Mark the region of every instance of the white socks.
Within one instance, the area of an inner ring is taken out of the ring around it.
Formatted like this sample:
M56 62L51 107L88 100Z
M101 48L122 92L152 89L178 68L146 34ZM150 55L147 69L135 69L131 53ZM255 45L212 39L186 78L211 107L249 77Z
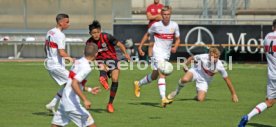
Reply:
M177 95L179 93L181 89L186 85L182 83L181 82L181 78L178 82L178 84L176 89Z
M140 86L150 83L152 81L151 77L151 73L147 75L139 81L139 86Z
M248 120L249 120L254 116L261 113L262 112L266 109L267 109L267 106L265 102L263 102L259 104L248 114Z
M163 99L166 98L166 85L165 78L159 78L158 81L158 86L161 98Z

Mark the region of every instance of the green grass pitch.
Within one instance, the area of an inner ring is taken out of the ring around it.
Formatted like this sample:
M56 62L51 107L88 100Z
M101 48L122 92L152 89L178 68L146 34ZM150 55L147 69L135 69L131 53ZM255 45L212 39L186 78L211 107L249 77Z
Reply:
M146 74L151 70L138 71L135 67L132 71L129 70L121 71L117 96L114 102L115 112L111 114L106 112L106 105L109 98L109 91L105 91L101 86L102 90L97 96L86 94L92 103L92 108L90 112L94 118L98 127L190 127L236 127L241 117L241 116L249 112L257 104L265 99L266 91L267 70L266 65L256 64L234 64L232 70L228 72L239 97L239 103L232 103L230 93L224 81L219 74L215 76L209 89L207 95L207 100L202 103L197 102L193 100L196 93L194 83L189 83L176 98L173 103L165 108L160 108L160 99L156 81L146 86L142 86L140 99L135 97L133 91L133 81L141 78ZM50 78L42 63L0 63L0 94L0 127L45 127L50 126L52 117L45 109L45 104L48 103L59 89L58 85ZM248 127L272 127L276 126L276 111L274 107L255 117L249 122ZM175 89L177 81L184 73L180 70L174 70L173 74L166 79L167 85L167 94ZM100 86L98 79L98 71L93 71L88 80L88 86ZM76 126L71 122L68 127Z

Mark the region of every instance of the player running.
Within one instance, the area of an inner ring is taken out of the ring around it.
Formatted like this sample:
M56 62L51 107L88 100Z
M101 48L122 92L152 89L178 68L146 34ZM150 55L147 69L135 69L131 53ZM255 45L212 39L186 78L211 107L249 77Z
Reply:
M66 14L59 14L56 16L56 20L57 24L56 27L52 29L47 32L45 44L44 49L47 57L45 61L45 65L50 75L61 87L54 98L53 98L51 102L46 105L46 109L47 109L52 112L55 112L55 107L56 105L59 101L62 95L62 92L64 88L64 84L66 84L69 73L69 72L65 67L65 59L70 60L68 61L73 62L73 59L66 53L65 48L66 44L65 39L65 35L62 31L68 28L69 26L69 16Z
M93 44L85 46L84 55L81 59L76 60L70 71L70 74L68 78L67 83L63 91L61 101L60 99L60 104L57 111L54 115L52 122L52 127L67 126L65 125L69 124L70 120L74 122L78 127L96 127L95 123L94 125L94 120L90 114L86 109L88 109L91 107L91 103L82 92L83 91L85 90L92 93L93 94L97 94L99 91L99 87L89 88L91 87L85 87L86 79L86 78L92 70L90 66L90 62L94 60L96 56L98 50L97 45ZM80 102L80 98L83 102L84 107L83 107Z
M229 78L227 73L222 63L219 59L220 55L220 51L216 48L210 48L209 50L209 54L202 54L189 57L187 61L183 64L185 65L189 65L193 61L197 64L188 70L187 66L184 66L185 75L179 80L178 85L175 91L171 92L168 96L168 99L172 99L176 97L176 95L178 95L180 91L188 82L195 81L196 83L197 96L195 98L196 100L201 102L205 100L206 94L210 83L217 71L221 74L227 85L232 95L232 101L234 102L238 102L238 96L237 96L234 88L230 79Z
M135 95L136 97L140 97L140 87L149 83L154 80L155 80L159 77L158 81L158 85L159 91L161 98L161 105L162 107L166 107L166 105L172 103L172 100L168 100L166 97L166 83L165 78L166 76L160 73L159 72L157 68L158 66L158 62L163 61L168 61L170 57L170 52L175 53L179 45L180 41L180 34L178 24L175 22L170 20L171 14L171 9L169 6L165 6L164 8L163 6L161 13L163 20L160 21L155 23L149 28L147 33L144 36L138 49L140 55L143 56L146 54L142 51L142 47L145 42L150 35L154 35L155 42L153 48L153 57L152 61L153 65L153 72L147 75L139 81L135 81L134 83L135 91ZM172 45L174 38L175 40L175 44L173 48L172 49Z
M275 104L276 100L276 59L276 18L273 22L272 27L273 32L268 33L265 38L264 41L264 45L266 57L268 64L268 72L267 89L267 93L265 102L260 103L248 114L243 116L238 126L239 127L245 127L245 126L249 120L251 120L252 117L259 114L268 108L272 107Z
M120 70L119 69L119 64L118 66L119 61L116 54L115 47L116 46L118 46L124 55L127 60L130 60L130 56L127 54L126 49L123 44L111 35L110 34L101 32L101 26L99 22L95 20L94 20L92 24L89 25L89 32L91 36L87 41L86 44L87 45L94 43L98 46L99 49L98 54L96 58L100 71L100 76L99 81L107 91L109 88L108 82L108 78L110 75L112 82L110 90L110 96L109 101L107 105L107 111L111 113L114 112L113 101L115 98L119 83L118 79Z

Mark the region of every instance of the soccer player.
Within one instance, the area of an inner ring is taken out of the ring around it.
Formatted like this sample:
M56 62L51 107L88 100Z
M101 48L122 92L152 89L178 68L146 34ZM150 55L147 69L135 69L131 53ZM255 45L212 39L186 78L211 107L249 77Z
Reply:
M188 82L195 81L196 85L197 95L195 99L200 102L204 101L207 93L208 87L214 75L218 72L221 74L227 85L232 95L232 101L234 102L238 102L238 96L237 96L234 88L230 79L229 78L227 73L222 63L219 59L220 55L220 51L216 48L210 48L208 54L202 54L189 57L187 61L183 64L185 65L189 65L192 61L196 63L195 65L188 70L187 66L184 66L185 75L179 80L178 85L175 91L171 92L168 96L168 99L173 99L177 95L178 95L181 89L186 86Z
M159 1L161 0L154 0L154 3L149 5L147 8L146 13L147 19L149 20L148 27L149 29L153 23L154 25L154 23L159 21L162 20L161 11L163 7L163 3L162 5ZM151 60L152 55L153 43L154 45L153 38L151 37L148 38L149 43L148 50L148 56Z
M266 99L265 101L258 104L249 114L245 115L242 117L238 126L239 127L245 127L245 126L249 120L251 120L252 117L259 114L268 108L272 107L275 104L276 100L276 59L276 19L275 19L272 24L272 28L273 32L268 33L265 38L264 41L264 45L266 57L268 64L268 73L267 88L267 92Z
M52 122L52 127L66 126L70 121L70 120L74 122L78 127L96 127L96 126L93 119L91 115L86 109L90 109L91 103L83 93L82 91L85 90L92 93L93 94L97 94L99 91L99 87L89 88L91 87L86 87L85 88L86 78L92 70L89 63L95 59L98 50L97 45L93 44L85 46L84 55L83 57L75 61L75 62L70 71L70 74L68 78L67 83L63 91L61 101L60 99L60 104L57 111L54 115ZM83 102L84 107L83 107L80 102L80 98Z
M178 24L175 22L170 20L171 14L171 8L168 6L166 6L162 8L161 14L163 19L160 21L155 23L149 28L147 33L144 36L138 49L140 55L143 56L146 54L142 51L142 47L145 42L150 35L154 35L155 42L153 48L153 72L147 75L139 81L135 81L134 83L135 91L135 95L136 97L140 97L140 87L151 82L151 81L155 80L159 77L158 81L158 85L159 91L161 98L161 107L165 107L173 101L166 98L166 83L165 79L166 75L160 74L157 68L158 68L158 62L163 61L168 61L170 57L170 52L175 53L179 45L180 41L180 34ZM172 45L173 42L175 38L175 44L173 48Z
M45 61L45 66L48 71L50 75L61 87L60 89L50 103L47 104L46 107L49 111L55 112L55 106L60 99L62 95L62 92L64 88L64 84L66 84L69 73L69 72L65 67L65 59L70 60L68 61L73 62L73 59L66 53L65 48L66 44L65 39L65 35L62 31L68 28L69 26L69 16L66 14L58 14L56 17L56 27L53 28L47 32L45 44L44 49L47 57Z
M99 22L95 20L94 20L92 24L89 25L89 32L91 36L87 41L86 44L87 45L94 43L98 46L99 49L98 54L96 58L100 71L100 76L99 81L107 91L109 88L108 81L108 77L111 77L112 82L110 92L110 96L109 101L107 105L107 111L111 113L114 112L113 101L115 98L119 83L118 81L119 73L120 72L118 63L119 61L116 54L115 47L116 46L118 46L124 55L127 60L131 60L129 55L126 51L126 49L123 44L111 35L110 34L101 32L101 26Z

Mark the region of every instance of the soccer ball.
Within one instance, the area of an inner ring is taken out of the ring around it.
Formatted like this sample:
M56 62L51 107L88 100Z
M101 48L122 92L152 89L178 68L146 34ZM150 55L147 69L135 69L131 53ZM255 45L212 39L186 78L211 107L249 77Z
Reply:
M162 61L158 62L158 69L162 74L166 75L170 75L173 71L173 66L170 62L166 61Z

